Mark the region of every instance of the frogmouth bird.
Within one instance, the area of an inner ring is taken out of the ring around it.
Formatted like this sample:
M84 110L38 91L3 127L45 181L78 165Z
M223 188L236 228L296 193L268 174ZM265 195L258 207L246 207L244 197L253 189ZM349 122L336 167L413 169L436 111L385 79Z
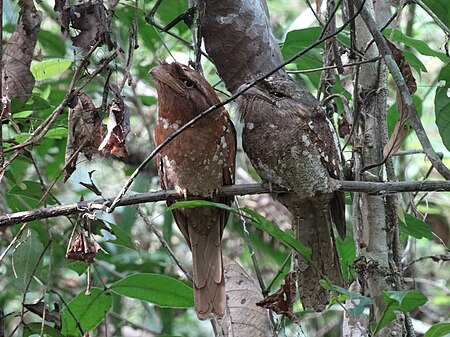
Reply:
M319 283L325 274L332 283L342 285L343 281L332 228L332 221L336 224L340 236L345 238L345 202L343 192L335 191L333 179L341 179L341 163L337 138L333 126L326 116L318 101L304 88L288 77L274 76L264 80L248 90L238 100L238 106L241 119L244 123L243 136L243 147L255 169L264 181L288 190L288 193L274 194L274 197L287 207L293 216L293 225L297 227L297 237L301 243L311 248L311 258L313 265L300 257L299 268L299 283L300 297L305 307L322 311L328 300L328 291L322 288Z
M176 189L181 195L192 194L207 200L231 205L232 198L216 196L217 190L223 186L233 184L234 180L236 142L235 130L227 112L223 107L213 111L184 131L157 154L157 164L162 189ZM213 207L178 208L172 212L176 223L191 249L193 258L193 279L195 308L198 318L204 320L212 313L222 316L225 312L226 300L221 247L222 236L228 216L228 211ZM151 74L155 82L158 96L158 117L155 129L155 139L157 145L161 144L167 137L202 112L220 101L214 90L198 72L180 63L165 63L151 69Z

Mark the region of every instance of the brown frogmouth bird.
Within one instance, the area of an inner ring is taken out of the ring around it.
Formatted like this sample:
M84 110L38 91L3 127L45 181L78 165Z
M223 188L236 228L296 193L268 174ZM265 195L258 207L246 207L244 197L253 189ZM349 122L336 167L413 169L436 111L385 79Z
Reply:
M233 184L234 180L236 141L235 129L225 109L221 108L211 112L192 126L184 131L157 154L157 164L162 189L174 189L183 195L192 194L205 199L230 205L233 198L216 196L216 191L224 185ZM193 275L195 308L199 319L206 319L211 312L222 316L225 312L226 300L221 247L221 240L228 215L227 211L213 207L177 208L172 213L177 224L192 251L193 259ZM202 112L220 101L214 90L200 74L187 66L177 63L165 63L153 68L150 72L155 82L158 96L158 118L155 129L155 139L157 145L161 144L167 137Z
M318 101L306 90L288 77L270 77L251 88L238 99L239 113L244 124L243 135L243 146L254 167L264 181L288 190L289 193L274 194L274 197L287 207L292 214L297 237L301 243L311 248L312 252L311 259L315 267L300 257L299 270L299 283L300 297L305 307L321 311L328 300L328 291L322 288L319 283L325 274L333 284L342 285L343 281L332 228L332 221L336 224L340 236L345 238L345 202L343 193L334 191L333 179L341 179L339 147L337 138L332 124L327 118Z

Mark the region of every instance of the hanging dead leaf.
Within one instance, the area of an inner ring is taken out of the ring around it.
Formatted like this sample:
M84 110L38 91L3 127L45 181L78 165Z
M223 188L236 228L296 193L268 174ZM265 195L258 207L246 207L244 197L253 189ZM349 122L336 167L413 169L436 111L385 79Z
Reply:
M351 130L351 126L345 115L341 115L338 120L338 131L339 137L343 138L343 139L350 134Z
M266 337L270 329L270 324L268 315L266 309L255 306L257 302L264 299L259 288L254 281L244 270L238 263L227 258L224 258L224 267L225 281L227 300L227 307L226 314L222 317L217 317L217 323L216 330L221 332L217 334L224 337Z
M386 145L384 147L383 151L383 155L384 159L385 159L391 155L395 154L400 148L402 144L404 139L406 138L409 128L406 124L401 122L402 121L397 121L395 125L394 129L390 138Z
M26 101L30 95L35 85L35 79L30 71L30 67L42 18L42 12L36 10L32 4L21 1L19 3L22 7L17 25L6 47L2 57L3 67L2 76L3 96L7 96L8 99L15 97L22 101Z
M96 254L101 248L99 244L86 232L82 230L82 233L78 234L74 240L71 243L66 254L67 258L85 262L88 263L94 263L94 258Z
M115 96L109 107L109 118L107 126L107 133L99 147L99 151L112 154L121 157L127 157L129 154L126 148L125 139L131 129L130 126L130 113L129 109L125 104L117 86L111 84L111 89Z
M104 127L101 119L94 105L88 95L82 92L80 92L72 101L69 105L68 128L68 137L65 156L65 169L64 182L68 179L75 170L79 152L83 153L88 160L91 160L93 155L97 152L98 147L101 142L101 137Z
M277 292L264 298L264 299L255 305L272 310L278 314L288 317L294 323L298 323L298 320L292 312L293 304L295 300L296 296L296 291L294 274L295 273L291 272L286 275L284 279L284 283Z
M102 2L94 0L71 6L63 0L59 0L55 2L54 10L59 12L59 18L61 26L61 30L64 34L68 34L70 27L74 29L79 33L71 38L74 46L81 48L84 52L88 52L91 46L98 42L101 44L107 44L110 50L112 49L113 45L110 39L109 30L110 19L106 9Z
M407 135L409 128L406 123L409 118L408 111L402 99L399 91L397 89L397 95L396 99L397 103L397 109L400 116L400 120L396 122L394 129L387 144L384 146L383 153L384 160L398 151ZM397 64L398 65L408 87L409 94L411 95L415 93L417 89L416 81L412 73L412 70L409 64L405 58L403 52L390 41L386 37L386 40Z
M416 92L417 88L416 82L414 77L412 73L412 70L402 51L398 48L389 40L385 38L397 64L404 78L409 90L409 92L411 95Z

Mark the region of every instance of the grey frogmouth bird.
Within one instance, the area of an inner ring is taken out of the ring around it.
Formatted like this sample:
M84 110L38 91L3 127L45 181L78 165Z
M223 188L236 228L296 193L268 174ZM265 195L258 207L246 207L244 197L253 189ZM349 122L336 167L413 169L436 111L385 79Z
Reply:
M335 191L335 180L341 179L341 161L338 142L333 126L326 116L318 101L304 88L288 77L277 76L266 79L251 88L237 99L240 117L244 124L243 135L243 147L255 169L264 181L288 190L288 193L274 194L274 197L287 207L293 216L293 226L298 226L296 231L298 240L312 249L311 264L300 256L299 267L299 283L300 297L305 307L321 311L329 299L328 291L320 286L319 282L325 274L333 284L343 285L343 280L332 227L333 221L342 239L346 235L345 219L345 201L343 192Z

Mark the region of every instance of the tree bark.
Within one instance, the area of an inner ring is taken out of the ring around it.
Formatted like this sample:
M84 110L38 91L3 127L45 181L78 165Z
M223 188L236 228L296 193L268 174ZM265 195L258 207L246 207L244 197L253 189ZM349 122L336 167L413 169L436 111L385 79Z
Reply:
M213 60L220 75L229 91L234 92L241 85L269 71L282 63L281 52L272 32L265 0L203 0L199 2L201 19L201 27L206 49ZM285 70L280 70L278 74L285 74Z
M362 65L355 79L356 86L354 97L359 99L356 105L357 109L354 115L358 115L359 122L356 148L362 144L361 155L355 153L355 160L360 162L359 168L383 162L383 148L386 142L382 135L386 135L387 88L387 71L383 61ZM360 202L352 203L360 216L362 233L359 233L360 241L356 250L364 255L367 261L367 272L364 282L366 282L368 291L375 302L374 313L375 320L380 321L385 308L381 292L392 289L389 279L390 271L389 256L390 248L387 235L386 206L384 196L372 196L365 194L358 194L354 197ZM379 56L379 51L373 42L367 49L372 40L372 36L364 21L359 15L355 20L356 28L356 48L365 58L369 59ZM361 175L356 171L356 180L370 180L383 181L383 166L378 166ZM388 336L395 332L401 335L402 328L400 323L395 321L379 333L384 336ZM364 5L375 18L374 8L372 1L366 1Z

